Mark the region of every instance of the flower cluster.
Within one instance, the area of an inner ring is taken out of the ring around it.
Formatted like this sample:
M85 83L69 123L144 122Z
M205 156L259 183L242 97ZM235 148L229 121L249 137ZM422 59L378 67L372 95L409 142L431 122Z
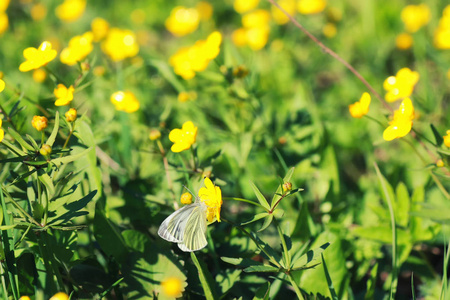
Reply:
M71 66L84 59L88 54L92 52L93 48L92 42L94 37L93 32L87 32L82 35L73 37L69 42L69 46L61 51L60 58L61 62L70 66Z
M86 6L86 0L64 0L64 2L58 6L57 6L55 10L56 16L60 19L65 22L71 22L75 21L81 17L85 10Z
M384 130L383 135L383 140L390 141L396 138L400 138L406 136L411 130L413 124L414 114L414 108L412 102L410 98L405 98L401 103L398 110L395 111L392 121L389 122L389 126Z
M171 148L171 152L180 152L188 149L195 143L197 134L197 128L192 121L188 121L183 124L181 129L173 129L169 134L169 140L174 143Z
M357 118L361 118L368 113L371 100L371 97L369 93L365 92L361 97L359 101L358 101L353 104L349 105L349 111L352 117Z
M402 68L397 72L396 76L391 76L386 79L383 84L384 89L387 91L385 98L387 102L393 102L402 99L411 95L413 91L415 86L419 79L419 73L415 71L412 71L408 68Z
M450 49L450 5L447 5L444 10L438 26L434 33L434 44L436 48L441 49Z
M220 217L220 213L222 202L222 196L220 187L215 186L207 176L204 180L205 187L200 188L198 195L201 201L205 203L207 207L207 219L210 223L216 220L219 222L221 221Z
M139 51L139 46L135 34L129 30L125 30L117 28L112 28L108 33L106 37L101 46L103 52L109 56L112 60L117 62L129 57L133 57L137 55Z
M193 46L180 48L174 55L170 57L169 63L174 67L174 72L187 80L193 78L197 72L205 70L211 60L217 57L220 51L220 47L222 40L222 35L217 30L209 35L207 39L198 41Z
M37 49L33 47L26 48L23 52L23 56L27 60L19 66L19 71L25 72L45 66L48 62L52 61L57 55L57 51L53 49L51 43L45 40Z
M114 105L116 109L116 110L123 111L129 113L135 112L136 111L140 108L140 104L139 102L133 93L129 91L117 91L111 95L110 100Z
M97 17L92 20L91 25L91 30L93 34L93 41L96 42L100 41L106 37L108 33L109 29L109 24L105 19Z
M416 32L430 21L431 14L430 9L426 4L420 4L418 5L408 5L404 7L401 13L401 20L403 21L406 31L412 33Z

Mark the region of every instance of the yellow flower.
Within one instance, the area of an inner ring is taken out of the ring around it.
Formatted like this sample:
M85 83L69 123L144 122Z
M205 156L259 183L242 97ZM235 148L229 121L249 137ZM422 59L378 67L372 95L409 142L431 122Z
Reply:
M169 31L174 35L178 37L186 35L193 32L197 29L199 24L200 18L199 14L196 8L187 8L183 6L178 6L173 8L169 17L165 20L165 25L168 31Z
M232 35L232 39L236 46L241 46L248 45L252 50L256 51L262 49L267 43L270 31L269 23L270 19L270 13L265 10L259 9L252 12L245 14L242 19L243 28L234 31Z
M46 156L50 155L52 151L52 150L51 146L47 145L48 144L43 144L39 152L40 152L41 155Z
M245 14L242 18L242 23L244 28L264 27L269 25L270 17L271 19L270 14L267 10L259 9L252 12Z
M450 5L447 5L443 12L442 18L440 19L439 24L434 33L434 46L439 49L450 49Z
M59 292L57 293L50 298L49 300L69 300L69 296L63 292Z
M88 54L92 52L93 48L92 42L93 40L93 32L87 32L82 35L73 37L69 42L69 46L63 49L60 55L61 62L70 66L74 65L78 62L83 60Z
M185 205L191 204L192 202L192 198L193 198L191 194L188 192L186 192L181 195L180 202Z
M221 206L223 202L222 200L222 196L220 187L215 186L207 176L204 180L205 187L200 188L198 195L201 201L205 203L207 207L207 220L211 223L215 219L220 223L220 214Z
M184 291L183 282L183 281L176 277L168 277L161 282L162 291L165 296L170 297L178 298L182 296L182 292Z
M407 33L400 33L396 38L396 47L401 50L405 50L410 49L413 43L413 39L411 35Z
M35 82L40 83L44 82L47 76L47 74L45 70L39 69L37 69L33 71L32 77Z
M18 299L21 300L31 300L29 296L22 296Z
M58 84L57 88L54 89L54 94L56 97L55 105L58 106L64 106L69 104L73 99L73 96L74 88L72 84L68 89L65 85L61 84Z
M233 31L232 35L231 37L234 44L239 47L247 45L247 33L246 29L242 28L240 28L238 29Z
M371 100L371 97L369 93L365 92L361 97L359 101L358 101L353 104L349 105L349 110L352 117L357 118L361 118L368 113Z
M47 9L46 6L41 3L36 3L31 7L31 11L30 12L31 16L34 21L38 21L42 20L46 17L47 13Z
M450 130L447 130L446 132L446 136L443 137L444 141L444 144L445 146L450 148Z
M33 47L26 48L23 52L23 56L27 60L18 67L21 72L25 72L42 67L55 58L57 54L56 50L52 49L51 43L45 40L37 49Z
M96 43L104 38L105 38L108 33L109 28L109 24L105 19L97 17L96 19L95 17L91 23L91 28L93 35L93 39Z
M7 7L8 8L10 1L11 0L0 0L0 11L2 12L6 11Z
M69 122L74 122L77 118L77 110L75 108L71 108L65 113L66 121Z
M5 83L1 78L0 81L0 92L2 92L5 88L6 84Z
M160 131L156 129L152 129L150 132L149 137L151 141L160 139L161 135L161 132Z
M7 14L3 12L0 12L0 34L2 34L7 30L9 26L9 22Z
M330 38L334 37L337 33L337 28L335 24L333 23L328 23L326 24L325 24L322 30L323 34L328 38Z
M196 100L197 96L197 93L195 91L185 92L187 91L183 91L178 94L178 101L181 102L185 102L191 100Z
M204 21L209 20L211 17L213 13L213 8L211 4L205 1L201 1L197 3L196 8L199 14L200 19Z
M80 18L83 13L84 13L86 5L86 0L64 0L64 2L58 6L56 7L55 12L57 17L63 21L68 22L72 22Z
M42 116L34 116L31 123L32 123L32 125L36 130L41 131L48 127L48 120L46 117Z
M171 148L171 151L177 153L188 149L195 143L197 134L197 129L191 121L186 121L183 125L181 129L173 129L169 134L169 140L174 143Z
M250 28L246 30L246 37L247 43L250 48L255 51L262 49L267 43L269 36L269 34L270 30L268 26L263 26L265 27L258 27Z
M2 119L0 118L0 142L3 140L4 136L4 131L1 127L2 127Z
M420 76L418 72L412 71L408 68L402 68L397 72L396 76L391 76L386 79L383 84L384 89L387 91L385 98L387 102L393 102L409 96L412 94L415 85L418 81Z
M241 14L249 11L253 9L258 6L259 2L259 0L235 0L233 6L236 12L241 13Z
M281 25L286 24L289 20L289 18L278 8L276 6L272 6L271 11L272 9L272 16L274 20L276 23ZM297 4L295 0L282 0L278 1L278 3L282 8L292 16L294 16L296 11L296 8Z
M217 30L209 35L207 39L198 41L193 46L180 48L174 55L170 57L169 62L174 68L174 72L187 80L192 78L195 76L195 72L203 71L208 66L209 62L219 54L220 50L220 45L222 40L222 36Z
M140 103L132 92L128 91L122 92L124 91L118 91L112 94L110 99L111 101L114 105L116 109L116 110L123 111L129 113L131 113L137 111L140 107Z
M103 42L101 47L104 53L108 55L113 61L120 61L128 57L133 57L137 55L139 51L139 46L137 43L135 34L129 30L124 30L117 28L112 28L109 32L106 38Z
M325 9L326 5L326 1L324 0L299 0L297 7L297 10L302 14L316 14L321 12Z
M409 5L403 8L401 14L401 19L403 22L407 31L412 33L417 32L420 28L428 23L431 17L431 13L429 7L425 4L420 4L418 5Z
M401 103L399 109L394 112L393 120L389 122L389 126L384 130L383 135L383 140L390 141L396 138L400 138L406 136L411 130L413 122L412 121L414 118L414 108L410 99L411 98L405 98Z

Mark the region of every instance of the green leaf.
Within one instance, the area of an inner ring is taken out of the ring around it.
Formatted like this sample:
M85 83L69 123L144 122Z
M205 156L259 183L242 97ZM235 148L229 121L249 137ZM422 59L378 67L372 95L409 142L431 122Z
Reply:
M283 193L282 184L280 184L277 189L273 197L271 202L270 209L274 208L273 207L281 197L282 193ZM283 179L283 183L288 182L290 182L295 170L295 168L290 168Z
M327 242L319 247L309 251L296 259L294 257L293 262L292 269L296 270L298 269L302 269L309 266L311 262L317 263L318 258L322 253L325 249L327 249L330 244L331 243Z
M83 151L76 154L58 158L51 160L51 162L57 165L67 164L76 160L86 155L92 150L92 148L88 148Z
M431 129L435 138L437 147L440 147L442 145L443 141L443 136L440 134L439 133L433 124L430 124Z
M397 199L396 206L396 223L404 227L407 227L409 219L410 205L410 200L407 188L405 184L401 182L397 185L396 192L396 201Z
M58 225L63 223L65 224L71 221L73 218L88 214L88 211L79 211L86 207L87 204L93 199L97 192L98 191L94 190L84 197L78 200L59 207L55 212L55 216L49 218L48 225Z
M278 272L280 271L279 268L273 266L267 265L254 265L256 266L251 266L244 269L244 272L250 273L253 272Z
M331 278L327 268L325 260L323 256L321 253L322 265L324 269L326 279L328 284L328 288L332 297L333 300L338 300L338 296L337 295Z
M268 228L272 222L274 218L274 215L273 214L269 214L267 217L267 219L266 217L262 226L258 231L259 232L260 232Z
M34 152L40 149L37 149L33 148L33 146L27 143L22 137L22 136L13 129L12 128L8 128L8 132L23 148L29 151Z
M270 282L266 282L257 290L253 299L254 300L269 300L270 290Z
M56 111L55 118L55 124L54 126L51 134L47 140L46 144L52 147L55 141L59 128L59 113L60 112Z
M378 263L375 263L370 272L370 276L367 281L366 286L367 284L366 293L364 299L367 300L369 300L374 299L374 295L376 287L376 283L378 270Z
M259 202L266 210L270 210L270 206L267 201L263 195L256 186L253 182L250 182L250 184Z
M251 259L245 258L237 258L225 257L221 257L221 260L230 264L232 264L241 267L247 267L256 265L260 265L261 263L258 262Z
M51 199L53 196L55 192L55 190L52 179L51 180L50 176L41 169L42 170L38 170L38 176L39 180L43 183L47 190L48 199Z
M240 224L242 226L247 225L254 222L259 220L269 215L269 213L268 212L264 212L262 213L256 214L251 220L244 222Z
M232 271L227 270L222 273L220 273L216 276L215 281L220 289L221 299L227 298L226 297L226 295L230 289L234 286L234 284L240 280L240 275L242 271L238 269L236 269Z
M207 300L212 300L217 299L217 296L214 287L213 282L214 282L206 266L205 266L203 261L199 262L194 252L191 252L191 258L198 271L199 278Z

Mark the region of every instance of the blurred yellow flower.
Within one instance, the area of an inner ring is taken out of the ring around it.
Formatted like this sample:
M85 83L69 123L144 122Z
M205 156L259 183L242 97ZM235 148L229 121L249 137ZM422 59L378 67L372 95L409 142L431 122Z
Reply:
M420 28L428 23L431 17L431 13L429 7L425 4L420 4L418 5L408 5L402 9L401 15L401 19L403 22L406 30L412 33L417 32Z
M447 5L444 10L441 18L439 22L439 24L434 33L434 46L439 49L450 49L450 5Z
M241 14L249 11L253 9L258 6L259 2L259 0L235 0L233 6L236 12L241 13Z
M446 147L450 148L450 130L448 130L447 129L446 134L447 135L443 136L444 144Z
M353 104L349 105L349 111L352 117L355 118L361 118L368 113L371 100L371 97L369 93L365 92L364 92L359 101L358 101Z
M112 94L110 99L111 101L114 105L116 109L116 110L125 112L130 113L137 111L140 107L140 103L139 102L133 93L129 91L118 91Z
M413 122L414 116L414 108L410 99L411 98L405 98L401 103L399 109L394 112L393 120L389 122L389 126L384 130L383 135L383 140L390 141L394 139L403 137L407 135L411 130Z
M46 117L42 116L34 116L31 123L32 123L32 125L36 130L41 131L48 127L48 120Z
M169 62L174 68L174 72L187 80L192 78L195 76L195 72L203 71L208 66L209 62L219 54L220 50L220 46L222 39L222 35L217 30L209 35L207 39L198 41L193 46L180 48L174 55L170 57Z
M232 34L231 38L233 43L237 46L240 47L247 45L247 33L246 29L242 28L240 28L238 29L233 31Z
M57 99L56 98L55 105L58 106L64 106L69 104L73 99L73 96L74 88L72 84L68 89L64 84L58 84L57 88L54 89L54 94Z
M56 50L52 49L51 43L45 40L37 49L33 47L26 48L23 52L23 56L27 60L18 67L21 72L25 72L42 67L55 58L57 54Z
M117 62L129 57L133 57L137 55L139 51L139 46L137 43L135 34L130 30L124 30L117 28L112 28L108 33L107 37L103 42L101 46L103 52L109 56L112 60Z
M325 9L326 5L327 4L325 0L300 0L298 1L297 10L302 14L316 14L321 12Z
M248 45L252 50L256 51L262 49L267 43L269 36L270 30L268 26L264 26L260 27L248 28L246 30L246 41Z
M55 12L57 17L61 20L67 22L72 22L80 18L83 13L84 13L86 5L86 0L64 0L64 2L58 6L56 7Z
M21 300L31 300L29 296L22 296L18 299Z
M169 140L174 143L171 148L171 151L177 153L188 149L195 143L197 134L197 129L191 121L188 121L183 124L181 129L173 129L169 134Z
M10 1L11 0L0 0L0 11L2 12L6 11L7 7L8 8Z
M1 78L0 81L0 92L2 92L5 88L6 84L5 83Z
M213 7L209 2L203 1L201 1L197 3L196 8L199 14L200 19L204 21L209 20L211 17L213 13Z
M186 192L181 195L180 202L185 205L191 204L192 202L192 198L193 198L191 194L188 192Z
M197 29L199 24L200 18L199 14L196 8L187 8L183 6L178 6L173 8L169 17L165 20L165 25L168 31L169 31L174 35L178 37L186 35L193 32Z
M326 23L323 28L322 31L324 35L328 38L332 38L333 37L337 34L337 28L335 24L333 23Z
M32 77L35 82L40 83L44 82L47 76L47 74L45 70L41 69L35 69L33 72Z
M7 30L9 26L9 22L7 14L3 12L0 12L0 34L2 34Z
M409 96L413 93L414 87L418 81L420 76L418 72L412 71L408 68L402 68L397 72L396 76L391 76L386 79L383 84L384 88L387 92L384 99L388 102L393 102Z
M152 129L150 132L149 137L149 139L153 141L156 140L160 139L161 135L161 132L160 131L156 129Z
M71 108L65 113L66 121L69 122L74 122L77 118L77 110L75 108Z
M97 42L105 38L108 33L109 29L109 24L105 19L98 17L96 19L95 17L91 23L91 28L93 35L93 42Z
M271 9L273 18L276 23L281 25L286 24L289 20L289 19L280 9L275 6L272 6ZM296 0L281 0L277 2L284 10L292 16L294 16L296 12L296 9L297 5Z
M268 26L271 18L270 14L267 10L259 9L246 14L242 17L242 23L244 28L251 28Z
M259 9L246 14L242 18L243 28L235 30L232 34L232 40L236 46L241 46L248 45L252 50L256 51L262 49L267 43L270 31L269 22L271 17L269 12L267 10Z
M104 66L97 66L93 68L93 73L94 75L100 77L98 76L103 76L105 74L106 70Z
M69 42L69 46L61 51L60 58L61 62L65 64L70 66L74 65L78 62L82 61L88 54L92 52L93 48L92 42L94 36L92 32L87 32L80 36L74 36Z
M406 33L400 33L396 38L396 47L401 50L405 50L410 49L413 43L413 38L410 34Z
M50 298L49 300L69 300L69 296L65 293L63 292L59 292L57 293Z
M197 98L197 93L194 91L185 92L187 91L183 91L178 94L178 98L177 96L179 102L186 102L190 100L196 100Z
M183 282L183 281L176 277L168 277L161 282L162 292L166 297L171 297L178 298L182 296L182 292L184 291Z
M140 8L136 8L138 9L133 10L130 15L131 20L134 24L139 25L144 23L146 18L146 15L145 10L144 10Z
M221 222L220 217L221 206L223 202L222 200L222 196L220 187L215 186L207 176L204 180L205 187L200 188L198 195L201 201L205 203L207 207L207 220L211 223L215 219L219 222Z
M4 136L4 130L2 128L2 120L0 117L0 142L3 140Z
M47 8L44 4L40 3L35 3L31 8L30 14L32 19L35 21L39 21L45 18L47 14Z

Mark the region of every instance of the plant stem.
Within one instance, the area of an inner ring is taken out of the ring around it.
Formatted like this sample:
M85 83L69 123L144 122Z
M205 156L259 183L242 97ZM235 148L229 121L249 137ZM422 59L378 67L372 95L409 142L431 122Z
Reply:
M304 298L301 292L299 287L297 285L291 273L288 273L287 275L291 283L292 287L293 287L298 298L298 299L303 300L304 300Z
M166 156L166 152L160 140L158 139L157 138L156 142L163 160L164 167L169 189L171 192L174 199L174 201L176 197L175 194L173 187L173 184L170 176L169 169L169 164Z

